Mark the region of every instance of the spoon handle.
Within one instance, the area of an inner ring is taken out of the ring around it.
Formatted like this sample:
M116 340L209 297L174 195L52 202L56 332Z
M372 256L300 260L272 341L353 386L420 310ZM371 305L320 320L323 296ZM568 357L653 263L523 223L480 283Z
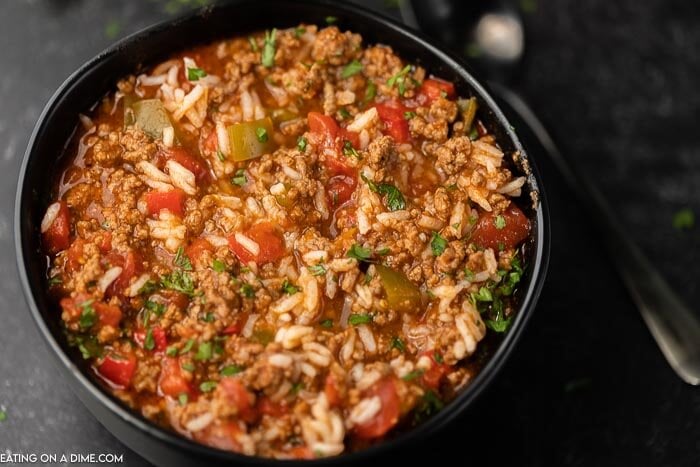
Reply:
M636 304L646 324L666 359L681 379L692 385L700 385L700 320L679 298L660 274L626 233L616 218L609 204L600 192L581 171L575 172L559 150L547 130L524 100L513 92L495 83L489 83L499 96L507 102L531 128L570 187L594 219L602 234L602 238L632 298Z

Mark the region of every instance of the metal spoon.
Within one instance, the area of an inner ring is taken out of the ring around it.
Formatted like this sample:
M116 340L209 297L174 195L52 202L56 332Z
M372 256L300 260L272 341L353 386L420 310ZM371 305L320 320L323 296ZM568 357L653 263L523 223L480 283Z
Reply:
M583 171L575 169L559 150L549 133L526 102L518 95L501 84L518 69L524 50L524 31L522 22L517 12L500 1L463 2L458 0L440 0L428 2L413 0L401 2L401 13L406 23L440 39L459 52L465 42L474 44L481 52L473 62L474 66L492 81L489 86L528 124L575 195L587 209L589 216L593 219L625 285L665 358L681 379L692 385L700 385L700 319L686 306L622 227L608 202Z

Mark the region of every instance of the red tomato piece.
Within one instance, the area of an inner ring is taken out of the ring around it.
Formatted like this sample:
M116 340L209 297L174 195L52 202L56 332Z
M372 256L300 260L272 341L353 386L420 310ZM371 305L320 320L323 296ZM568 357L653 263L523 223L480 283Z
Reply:
M388 101L375 105L380 118L384 124L387 132L397 143L404 143L410 140L409 124L405 117L405 113L407 109L404 105L397 101Z
M193 395L194 392L188 380L184 376L180 364L179 358L166 357L162 360L161 367L161 371L159 379L159 383L160 392L168 396L176 398L180 395L183 394Z
M145 198L147 211L149 215L157 215L161 210L165 209L175 215L182 217L184 214L184 207L186 196L182 190L178 189L165 192L153 191L146 193Z
M475 244L483 247L496 249L502 247L506 249L510 249L516 246L528 237L530 230L530 222L525 215L515 204L511 203L502 213L496 214L492 212L483 214L479 218L477 224L472 232L471 239Z
M42 233L44 243L46 246L46 250L51 254L55 254L70 247L70 213L67 204L63 201L58 201L58 211L53 221L46 231Z
M82 310L81 304L85 303L92 298L88 295L83 293L79 293L73 298L66 297L61 299L59 303L62 309L63 316L64 320L68 322L77 320L81 316Z
M224 328L221 332L222 335L237 335L241 332L241 328L240 324L236 323L228 326Z
M379 438L385 434L398 423L400 412L400 405L394 379L393 377L385 377L373 385L364 395L370 397L378 396L380 398L382 407L376 416L363 424L354 426L354 433L358 438L367 439Z
M217 134L215 130L212 130L204 141L203 145L204 149L214 154L218 149L218 138Z
M222 391L227 402L229 405L236 407L239 419L248 422L254 421L257 417L256 411L254 405L255 399L253 394L248 391L242 383L239 378L231 377L221 378L218 387L220 391Z
M263 222L254 225L247 230L243 234L258 244L260 251L255 255L238 242L235 238L235 234L228 238L230 248L242 263L246 263L253 261L259 264L274 262L284 255L285 251L284 241L281 234L275 226L268 222Z
M194 174L198 182L211 180L211 175L206 162L201 158L191 154L183 148L179 147L174 147L163 151L166 159L171 159L183 166Z
M292 458L297 459L304 459L306 460L315 459L316 457L311 449L308 446L305 445L301 446L295 446L289 450L289 454Z
M214 249L210 242L205 239L201 238L195 238L191 243L185 250L187 257L193 262L199 262L201 258L205 251L212 253Z
M186 294L172 290L161 290L157 293L166 303L172 304L180 311L184 311L188 307L190 300Z
M449 367L443 363L439 363L436 359L436 351L432 350L422 353L430 358L431 364L430 368L423 373L421 377L423 384L427 387L434 390L438 389L442 379L448 371Z
M323 136L329 146L333 146L335 143L335 139L339 131L339 126L335 120L331 117L317 112L309 112L307 116L308 124L311 132Z
M122 294L123 292L130 284L131 279L143 271L143 267L141 255L134 250L129 250L124 257L114 254L112 254L108 257L112 266L118 266L122 267L122 272L113 283L109 286L105 292L105 296L109 297Z
M328 374L325 380L324 387L324 392L328 401L330 407L338 407L342 404L342 399L335 376L332 374Z
M119 388L127 388L130 384L136 368L137 360L135 355L131 353L124 355L111 350L96 368L97 374L103 379L112 385Z
M424 105L428 105L435 100L441 97L444 93L446 98L452 99L457 95L453 83L435 78L434 78L424 80L419 91L419 100L421 100Z
M98 246L101 252L103 253L107 253L111 250L112 234L111 232L103 232L101 241Z
M167 339L166 332L162 328L158 326L151 327L151 332L154 342L154 346L152 350L157 353L160 353L165 351L167 347ZM145 341L147 334L147 330L142 328L136 330L133 334L133 338L136 343L140 347L145 349Z
M241 428L234 422L222 422L220 423L213 423L203 430L198 431L194 433L194 438L199 442L209 446L228 451L237 452L242 452L242 446L238 440L239 436L242 432Z
M289 407L285 404L278 402L273 402L268 396L263 396L257 399L256 408L258 413L271 416L277 418L289 413Z
M111 305L100 302L93 303L93 307L99 318L99 322L101 326L110 326L117 328L122 318L122 313L120 308L115 305Z
M350 177L346 175L337 175L328 180L327 189L328 201L331 206L335 207L339 207L349 200L354 192L358 181L354 177Z
M346 128L340 128L339 132L340 138L341 150L347 140L350 142L354 148L358 148L360 146L359 133L345 129Z
M84 256L84 240L80 238L76 238L73 242L68 249L66 253L66 270L69 272L73 272L78 270L85 261Z

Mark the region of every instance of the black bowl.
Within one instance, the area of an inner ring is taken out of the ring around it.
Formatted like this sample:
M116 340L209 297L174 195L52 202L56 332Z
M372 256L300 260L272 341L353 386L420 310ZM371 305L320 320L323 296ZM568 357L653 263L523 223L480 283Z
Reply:
M113 88L118 79L142 66L156 63L176 51L193 45L273 27L290 27L302 22L324 25L328 16L337 17L337 26L362 34L366 44L381 43L390 45L404 58L421 65L436 75L454 82L460 95L476 95L480 106L480 117L507 154L519 150L528 179L524 196L535 200L527 212L534 226L529 249L530 253L520 308L510 330L496 346L482 370L462 393L434 417L412 430L359 452L305 463L332 464L361 461L411 442L442 426L464 412L491 381L512 351L535 305L544 282L549 250L549 220L539 175L511 126L482 85L468 72L463 64L426 38L389 19L359 7L322 0L289 1L281 0L234 0L200 10L181 18L156 25L123 40L96 56L67 79L46 106L34 130L24 157L18 183L15 211L15 236L17 260L24 291L32 314L40 331L66 375L74 391L95 417L120 440L154 464L172 466L199 464L215 465L237 463L260 465L280 462L268 459L247 457L206 447L160 428L123 405L96 383L73 349L68 346L57 314L48 295L46 278L47 260L40 247L40 222L48 204L53 178L60 166L59 156L78 124L78 113L89 109Z

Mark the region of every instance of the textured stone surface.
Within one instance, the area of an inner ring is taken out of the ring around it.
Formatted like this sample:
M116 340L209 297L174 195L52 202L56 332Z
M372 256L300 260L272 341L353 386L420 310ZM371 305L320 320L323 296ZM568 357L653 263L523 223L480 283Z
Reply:
M699 465L700 393L677 379L660 355L581 210L546 159L535 148L534 155L544 173L553 218L553 240L550 273L540 305L512 359L476 407L445 430L393 458L404 456L445 465L455 457L471 464L487 458L491 464L573 466L596 465ZM534 11L526 14L528 53L523 73L514 83L554 133L567 156L594 177L635 239L691 303L700 298L696 284L700 239L696 230L678 233L671 225L673 212L688 205L700 214L700 140L695 117L700 101L696 83L700 77L700 32L696 27L700 12L697 3L677 0L619 1L539 0ZM26 309L16 275L12 234L12 206L19 163L35 120L53 91L75 68L114 40L172 14L165 8L178 2L154 1L14 0L0 5L0 217L0 314L0 407L8 416L0 425L0 452L124 452L126 465L148 465L104 430L70 391L41 340ZM383 9L382 1L363 1Z

